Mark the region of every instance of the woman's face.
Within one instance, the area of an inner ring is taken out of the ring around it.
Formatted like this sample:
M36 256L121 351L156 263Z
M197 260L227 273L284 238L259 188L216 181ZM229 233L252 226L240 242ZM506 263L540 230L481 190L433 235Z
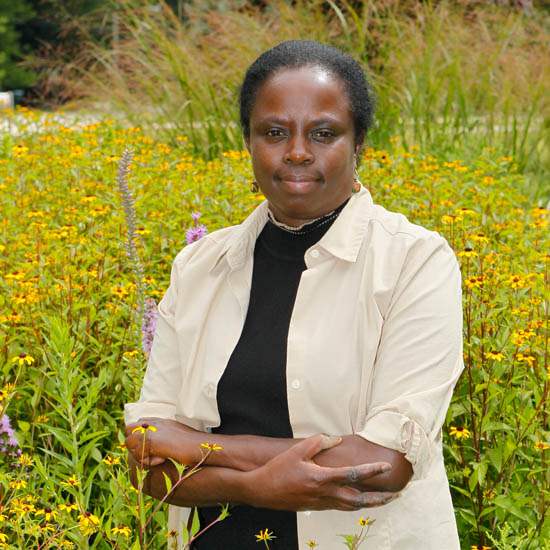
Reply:
M357 148L354 141L354 126L348 98L342 83L324 70L316 67L280 70L264 82L257 93L250 120L250 136L245 142L251 155L256 181L269 202L271 209L278 220L293 227L332 211L351 195L354 176L354 156Z

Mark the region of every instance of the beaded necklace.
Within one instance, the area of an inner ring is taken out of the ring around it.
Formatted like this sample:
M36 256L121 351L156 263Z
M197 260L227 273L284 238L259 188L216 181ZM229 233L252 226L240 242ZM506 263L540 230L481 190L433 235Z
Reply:
M268 218L272 223L286 232L296 235L305 235L328 223L337 217L341 209L340 207L322 216L308 221L301 225L296 227L289 226L276 220L270 208L268 206Z

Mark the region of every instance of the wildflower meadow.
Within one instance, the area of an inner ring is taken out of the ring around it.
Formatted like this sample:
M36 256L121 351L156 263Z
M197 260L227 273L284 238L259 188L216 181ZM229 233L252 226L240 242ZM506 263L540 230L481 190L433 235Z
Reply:
M139 127L127 127L107 118L66 127L53 116L22 109L1 116L11 129L0 136L0 548L150 549L165 548L175 536L166 529L165 506L135 490L130 483L124 445L123 404L137 398L154 329L155 306L168 286L171 263L179 250L206 233L242 221L264 198L250 190L252 174L247 151L229 150L212 160L194 154L184 134L171 141L152 138ZM473 160L432 156L413 146L405 148L397 137L386 150L365 148L359 171L375 202L445 236L458 255L463 277L465 370L457 386L443 431L446 463L463 549L549 549L550 525L548 518L550 442L547 405L549 384L547 315L549 246L548 209L530 198L526 177L518 171L514 159L485 146ZM342 547L369 549L367 517L342 542ZM258 547L269 547L276 534L267 529L257 534ZM204 526L192 525L186 540L198 535ZM232 509L220 508L220 521ZM181 469L182 479L193 472Z

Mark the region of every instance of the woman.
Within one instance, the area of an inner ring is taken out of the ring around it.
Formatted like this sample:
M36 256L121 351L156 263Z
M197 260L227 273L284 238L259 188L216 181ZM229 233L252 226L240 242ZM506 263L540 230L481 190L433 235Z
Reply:
M240 95L241 125L258 186L267 198L242 224L217 231L184 248L174 260L169 288L159 306L159 320L139 402L125 406L131 465L149 468L145 491L159 499L166 493L163 471L175 476L167 457L188 465L200 459L200 443L211 442L224 448L210 455L205 468L189 479L170 498L170 528L180 532L190 506L197 506L203 528L219 514L219 503L231 502L230 516L209 529L195 542L194 549L257 549L255 534L266 528L276 537L270 547L292 550L318 546L322 549L342 548L341 534L356 534L361 515L375 519L368 537L367 548L404 550L460 548L442 455L441 429L454 386L462 370L461 276L455 256L443 237L373 203L370 193L355 177L358 157L372 119L373 98L362 70L354 60L335 49L312 41L287 41L262 54L247 71ZM133 429L144 420L158 429L147 433L147 456L141 461L142 436Z

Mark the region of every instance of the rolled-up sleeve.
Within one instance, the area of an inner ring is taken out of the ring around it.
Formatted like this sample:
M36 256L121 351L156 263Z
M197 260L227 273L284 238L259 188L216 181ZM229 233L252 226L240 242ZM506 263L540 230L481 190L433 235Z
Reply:
M179 357L177 336L175 330L175 316L178 291L177 286L178 273L177 256L172 265L169 287L158 305L158 313L154 337L147 365L139 400L125 405L124 409L126 425L137 421L141 418L152 417L175 419L176 409L176 401L181 385L182 378L181 365Z
M462 298L460 269L454 253L445 239L436 233L432 233L429 238L415 240L408 252L385 317L375 362L371 390L367 405L367 413L363 429L357 434L372 442L402 452L413 467L413 479L421 479L425 477L435 453L435 441L438 437L445 418L454 387L464 367L462 351Z

